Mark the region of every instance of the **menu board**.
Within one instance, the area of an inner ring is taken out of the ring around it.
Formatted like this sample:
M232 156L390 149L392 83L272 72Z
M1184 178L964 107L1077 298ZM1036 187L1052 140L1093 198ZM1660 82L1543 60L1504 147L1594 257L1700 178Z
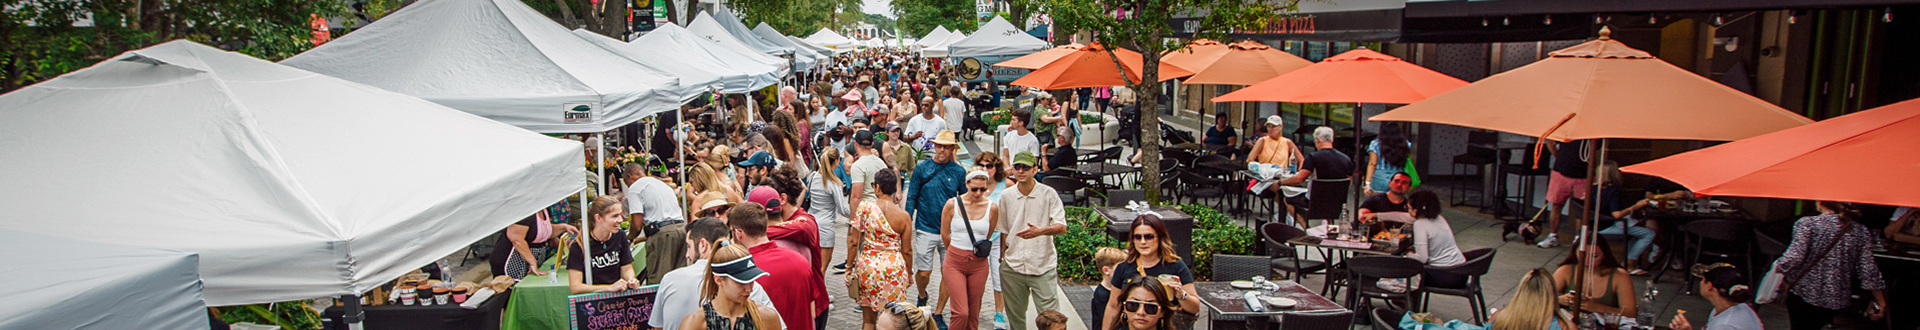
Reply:
M646 329L656 296L657 284L633 290L617 292L603 292L574 295L568 296L570 329L592 330L611 329L629 330Z

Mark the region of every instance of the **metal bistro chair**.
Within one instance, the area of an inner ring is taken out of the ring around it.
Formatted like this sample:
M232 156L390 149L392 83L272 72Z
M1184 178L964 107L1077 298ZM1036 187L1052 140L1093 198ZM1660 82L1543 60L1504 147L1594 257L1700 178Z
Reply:
M1773 260L1783 255L1787 248L1788 244L1761 230L1755 229L1753 235L1755 238L1755 251L1765 257L1760 260Z
M1349 330L1354 321L1354 312L1347 310L1327 312L1284 313L1279 317L1282 330Z
M1497 132L1469 132L1469 144L1465 153L1453 157L1451 164L1453 173L1460 174L1468 172L1462 170L1462 166L1473 169L1471 180L1449 186L1449 195L1454 198L1453 206L1466 205L1474 205L1485 209L1488 205L1484 199L1486 195L1480 184L1488 174L1485 168L1489 165L1493 164L1498 157L1498 150L1473 146L1475 142L1482 139L1487 140L1483 143L1493 143L1497 138ZM1475 199L1468 199L1464 197L1470 191L1477 195ZM1487 138L1479 137L1483 134L1491 137ZM1469 200L1479 200L1470 203Z
M1041 183L1053 188L1058 194L1063 204L1078 206L1086 206L1087 199L1079 194L1079 191L1089 186L1087 182L1076 178L1061 176L1048 176L1041 180Z
M1268 273L1269 258L1259 256L1216 254L1213 257L1213 281L1225 281L1248 280L1255 276L1263 276ZM1246 328L1245 316L1237 316L1217 315L1210 318L1211 329L1221 330Z
M1372 329L1379 330L1399 330L1398 323L1403 317L1405 313L1391 308L1375 308L1370 314L1373 320Z
M1408 258L1393 256L1368 255L1349 258L1344 262L1347 266L1348 280L1347 306L1349 310L1359 310L1370 306L1372 298L1385 300L1398 299L1405 300L1410 308L1417 306L1413 300L1421 295L1420 288L1413 287L1412 278L1423 273L1425 269L1422 262ZM1382 279L1408 279L1408 288L1400 293L1381 288L1376 283Z
M1145 194L1144 190L1135 190L1114 190L1108 191L1104 203L1106 207L1125 207L1129 201L1145 201Z
M1194 203L1201 199L1214 199L1215 203L1209 206L1219 209L1219 202L1223 202L1230 187L1224 187L1227 181L1216 178L1202 175L1193 171L1184 171L1180 171L1181 196L1186 198L1187 203Z
M1426 310L1431 301L1429 297L1433 294L1456 296L1467 298L1474 323L1483 325L1486 318L1483 314L1487 307L1482 290L1481 277L1488 273L1497 251L1491 248L1482 248L1462 253L1467 262L1449 267L1438 267L1428 266L1422 279L1421 294L1421 309Z
M1327 266L1325 261L1307 260L1301 257L1297 247L1287 242L1295 238L1307 235L1305 231L1287 224L1277 223L1267 223L1261 227L1261 233L1267 241L1275 246L1268 249L1271 259L1269 268L1274 271L1285 273L1297 284L1305 274L1325 270Z

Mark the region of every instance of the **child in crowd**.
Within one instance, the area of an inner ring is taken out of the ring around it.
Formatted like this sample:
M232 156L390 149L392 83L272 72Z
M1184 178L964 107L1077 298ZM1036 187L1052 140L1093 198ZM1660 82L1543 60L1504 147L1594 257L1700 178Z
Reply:
M1118 292L1120 289L1111 286L1114 267L1124 261L1127 256L1126 252L1120 249L1112 247L1101 247L1093 255L1094 264L1099 270L1102 276L1099 286L1095 288L1092 304L1094 320L1090 320L1089 327L1095 330L1102 324L1105 308L1109 301L1113 292ZM1045 318L1043 313L1041 319L1042 326L1036 328L1044 330L1051 329L1045 326Z
M1065 315L1058 311L1049 309L1041 311L1036 318L1035 329L1042 330L1066 330L1068 320Z

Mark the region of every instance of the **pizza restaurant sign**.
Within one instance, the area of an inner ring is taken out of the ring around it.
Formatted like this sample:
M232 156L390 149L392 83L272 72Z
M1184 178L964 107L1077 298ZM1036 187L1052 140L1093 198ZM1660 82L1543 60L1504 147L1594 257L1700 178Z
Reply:
M1317 32L1315 15L1308 14L1295 16L1281 17L1275 19L1267 25L1258 29L1230 29L1228 34L1313 34ZM1200 20L1184 20L1181 25L1181 33L1190 34L1195 33L1199 28Z

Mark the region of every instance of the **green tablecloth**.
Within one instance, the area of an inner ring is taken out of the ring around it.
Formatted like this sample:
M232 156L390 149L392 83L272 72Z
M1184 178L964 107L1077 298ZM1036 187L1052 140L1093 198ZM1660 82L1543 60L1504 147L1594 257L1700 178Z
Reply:
M559 269L547 276L527 276L515 286L506 307L501 325L501 330L563 330L568 328L567 298L570 294L568 276L564 269ZM554 277L557 281L549 283L548 276Z

